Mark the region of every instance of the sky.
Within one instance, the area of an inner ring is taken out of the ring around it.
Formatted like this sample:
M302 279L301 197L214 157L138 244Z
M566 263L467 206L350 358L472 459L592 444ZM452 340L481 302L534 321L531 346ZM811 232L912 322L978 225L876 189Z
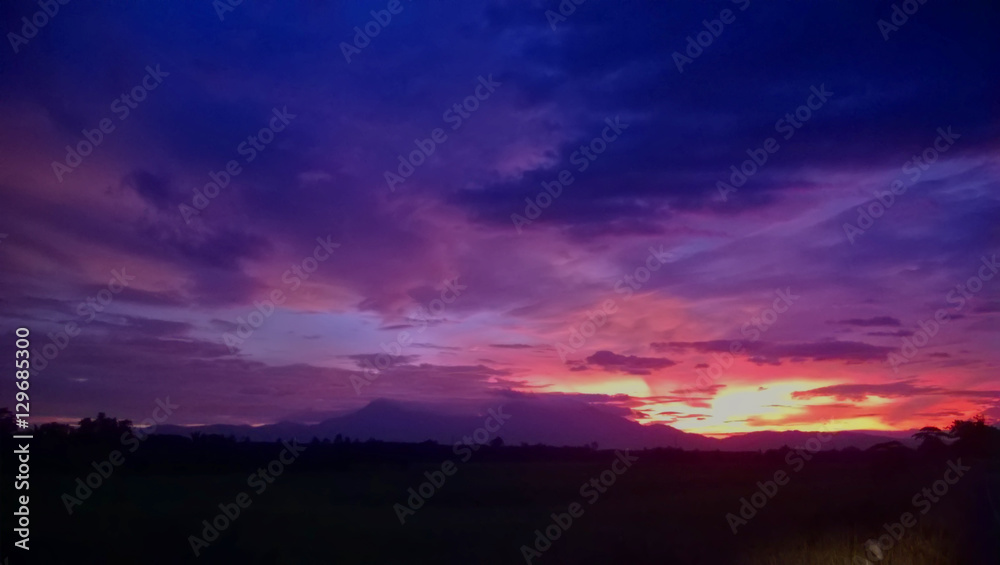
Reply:
M1000 8L990 2L866 2L567 2L543 1L242 3L208 2L66 4L44 19L34 4L3 4L7 43L0 53L0 319L5 355L13 356L16 327L30 329L32 419L70 421L100 412L141 421L165 398L178 406L171 424L313 422L384 397L446 412L476 411L512 399L582 402L632 419L711 434L783 429L904 430L982 414L1000 419L1000 265L1000 39ZM12 400L13 381L5 378L0 390Z

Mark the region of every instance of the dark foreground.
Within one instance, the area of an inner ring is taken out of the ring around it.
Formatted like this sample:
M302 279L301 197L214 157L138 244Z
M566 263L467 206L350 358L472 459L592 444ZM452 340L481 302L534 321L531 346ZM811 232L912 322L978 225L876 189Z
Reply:
M11 550L14 507L9 439L3 439L3 545L11 564L178 563L292 564L535 563L830 564L879 563L890 564L993 564L1000 562L1000 460L995 456L952 449L918 453L903 449L822 453L697 453L661 450L631 452L570 448L484 446L476 451L448 446L368 443L307 444L295 449L279 443L238 443L210 437L193 440L171 436L152 436L141 442L36 440L32 446L30 489L30 551ZM865 541L882 537L883 548L866 552ZM114 450L121 454L118 467L108 460Z

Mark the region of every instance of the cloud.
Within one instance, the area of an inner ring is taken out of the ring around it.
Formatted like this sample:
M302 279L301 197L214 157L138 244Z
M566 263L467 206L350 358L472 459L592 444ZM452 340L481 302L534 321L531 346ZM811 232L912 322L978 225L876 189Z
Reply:
M664 369L678 364L670 359L663 358L641 357L630 355L626 356L617 354L610 351L601 350L586 358L586 362L592 365L596 365L606 370L612 370L629 374L640 375L649 375L652 370Z
M864 318L856 318L841 320L837 323L841 324L858 326L862 327L883 326L888 326L897 327L901 325L901 321L895 318L888 316L876 316L878 317Z
M384 361L389 367L400 365L410 365L417 361L421 356L413 354L388 355L381 353L370 353L368 354L353 354L343 356L356 362L358 367L363 369L370 366L378 367L382 364L376 365L379 361Z
M168 180L150 172L142 170L137 170L125 176L122 182L122 187L133 191L141 198L160 210L173 209L180 198L178 192L173 190Z
M418 348L433 349L445 351L460 351L462 348L454 346L447 346L428 343L413 343L412 346Z
M803 391L792 392L792 398L799 399L808 399L820 397L831 397L839 401L848 401L859 402L874 396L885 398L905 398L923 396L936 396L940 395L971 398L995 398L1000 397L1000 391L950 389L938 386L919 386L913 379L882 384L873 384L863 383L835 385Z
M607 386L636 374L660 391L686 356L729 352L730 336L772 304L774 288L791 288L803 297L757 341L741 341L752 387L795 376L828 381L831 361L844 382L861 382L891 347L826 339L832 333L889 339L913 335L899 320L929 319L951 285L974 276L980 253L995 252L1000 122L984 119L1000 97L996 59L967 55L993 51L1000 6L976 0L968 11L927 4L926 30L957 41L929 43L922 33L899 33L885 43L872 22L888 14L888 5L846 7L837 1L753 4L739 33L748 49L710 53L677 72L671 56L707 14L703 2L683 0L624 10L613 3L590 3L552 33L541 14L507 1L424 6L364 53L362 65L328 64L344 37L329 33L332 22L346 30L359 23L338 2L241 7L239 25L269 40L253 41L232 29L221 35L214 12L150 4L140 11L96 4L89 17L101 24L69 26L22 51L0 85L0 110L10 119L0 134L0 213L6 238L0 245L0 320L9 327L30 323L39 336L76 315L76 305L106 288L108 270L124 266L138 278L55 362L52 372L88 378L86 386L50 377L53 411L143 415L146 395L165 391L185 397L193 418L251 421L281 416L294 401L315 413L360 402L347 382L391 331L427 331L371 385L384 397L479 399L499 388ZM932 378L996 388L995 287L985 287L964 313L983 323L950 325ZM109 103L135 84L145 65L158 62L171 74L63 183L48 174L54 153L108 116ZM278 288L289 290L282 277L328 235L343 245L277 308L264 329L234 357L216 340ZM716 185L821 83L834 94L737 193L720 202ZM619 309L586 345L595 355L567 366L539 351L611 297ZM843 236L843 223L856 222L857 208L898 177L910 187L854 245ZM392 193L382 175L439 125L449 138ZM442 111L474 92L478 75L490 73L503 85L455 131L442 122ZM519 237L510 219L565 169L575 179ZM236 148L268 122L273 107L286 105L298 117L248 163ZM235 158L243 168L189 226L177 211ZM901 168L950 125L962 138L916 180ZM679 255L625 298L615 283L636 274L652 245ZM629 127L583 170L575 154L616 117ZM441 296L442 281L458 276L469 289L429 321L416 314ZM719 391L691 391L658 400L709 407ZM943 395L923 395L928 404L907 412L951 411ZM810 34L782 33L792 19ZM19 21L18 8L7 2L0 12ZM717 85L740 84L738 98ZM178 42L176 29L195 30Z
M778 361L788 359L795 361L811 360L816 361L827 361L836 360L854 363L884 360L890 352L895 351L893 347L876 346L860 342L831 340L807 343L740 342L743 347L740 354L751 357L752 362L774 364ZM656 351L682 351L691 350L701 353L730 352L733 342L720 340L697 342L655 342L650 345Z
M96 327L102 327L127 334L130 338L138 336L161 338L185 338L194 328L193 323L129 316L100 315L91 323Z

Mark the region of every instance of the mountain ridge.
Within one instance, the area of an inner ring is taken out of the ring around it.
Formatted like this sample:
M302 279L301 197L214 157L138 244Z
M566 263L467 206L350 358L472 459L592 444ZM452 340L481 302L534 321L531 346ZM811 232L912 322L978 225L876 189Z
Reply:
M333 440L337 436L362 441L372 440L408 443L431 441L446 444L467 441L490 441L499 436L507 445L538 444L557 446L587 446L596 442L599 447L624 449L667 448L708 451L757 451L784 447L820 449L868 448L879 443L897 441L912 446L911 432L841 431L837 432L773 431L750 432L719 438L683 431L665 424L642 424L582 403L571 402L542 404L521 400L506 402L480 415L441 414L388 399L376 399L358 410L310 424L283 421L259 426L219 424L186 427L173 425L161 425L154 433L166 435L218 434L257 441L292 439L303 442L316 438Z

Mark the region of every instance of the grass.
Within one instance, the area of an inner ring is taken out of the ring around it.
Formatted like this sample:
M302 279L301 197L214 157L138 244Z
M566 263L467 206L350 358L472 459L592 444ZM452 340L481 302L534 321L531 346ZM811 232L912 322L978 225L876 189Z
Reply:
M303 460L258 495L246 486L248 469L158 474L154 464L144 473L121 469L70 517L58 497L73 487L76 474L41 474L32 484L32 512L37 512L37 555L53 565L61 563L220 563L301 565L339 563L376 564L453 563L465 565L525 563L520 547L532 544L536 533L551 524L551 513L566 513L569 503L580 502L585 512L532 563L542 565L594 563L644 564L854 565L864 553L864 543L885 533L883 525L914 509L912 495L942 475L943 462L914 465L888 476L865 462L818 458L796 474L734 536L725 515L739 510L740 501L785 465L781 458L752 454L645 454L591 505L580 495L580 485L608 469L614 455L606 452L580 457L523 458L484 454L465 464L402 526L392 506L406 501L408 489L424 482L423 472L441 467L438 455L340 463L328 469ZM969 473L875 563L890 565L1000 563L989 542L997 537L983 490L985 473ZM195 560L187 536L201 532L201 521L216 516L218 503L231 502L240 491L249 491L254 502Z

